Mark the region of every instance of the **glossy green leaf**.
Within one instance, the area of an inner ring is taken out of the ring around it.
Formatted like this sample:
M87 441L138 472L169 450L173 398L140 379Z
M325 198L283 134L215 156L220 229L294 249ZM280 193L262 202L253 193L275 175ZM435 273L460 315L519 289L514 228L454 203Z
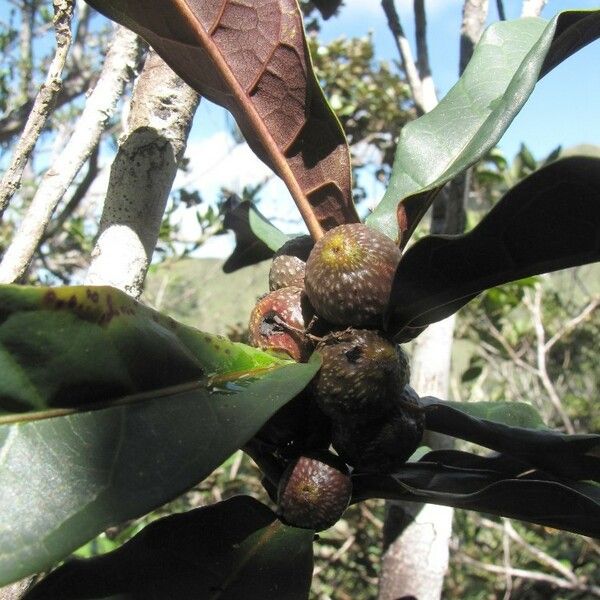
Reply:
M105 408L86 412L58 411L63 416L49 417L52 412L24 415L11 415L0 422L0 585L35 572L43 571L113 524L142 515L179 495L203 479L232 453L246 443L274 413L302 390L318 370L319 362L315 360L305 364L293 364L264 371L251 377L217 379L128 397Z
M533 414L533 409L528 410L519 404L512 407L506 403L496 405L483 403L448 403L432 397L426 397L419 400L425 408L426 428L441 433L469 441L510 456L530 466L562 477L600 481L600 435L588 434L567 435L544 428L540 421Z
M432 503L499 515L595 537L600 536L600 487L566 480L557 480L540 471L531 470L518 476L512 477L491 469L450 466L424 461L407 464L395 475L353 475L353 502L375 498Z
M227 259L223 266L223 270L227 273L262 261L271 258L280 247L293 236L286 235L268 221L252 203L246 200L230 208L225 214L223 224L224 228L233 230L235 234L236 244L232 253Z
M242 344L232 342L222 337L202 333L148 308L113 288L88 286L53 288L32 287L8 285L0 287L0 412L20 412L60 407L87 406L127 395L228 374L247 375L290 362Z
M532 275L594 262L600 259L600 158L575 156L556 161L529 176L509 191L471 232L458 236L428 236L419 241L404 254L395 275L387 316L387 327L398 342L407 341L430 323L438 321L454 313L485 289Z
M472 58L459 81L432 111L404 127L399 138L391 180L383 199L367 220L368 224L397 239L401 228L401 243L405 244L441 187L447 182L481 159L496 144L529 97L538 79L572 54L600 36L600 11L565 11L548 22L537 17L496 23L487 29L476 47Z
M123 599L216 600L262 600L270 598L281 600L304 600L308 597L313 569L312 546L314 532L283 525L267 507L250 497L239 496L215 505L164 518L151 524L118 550L93 559L69 561L47 577L26 596L26 600L75 600L116 597Z

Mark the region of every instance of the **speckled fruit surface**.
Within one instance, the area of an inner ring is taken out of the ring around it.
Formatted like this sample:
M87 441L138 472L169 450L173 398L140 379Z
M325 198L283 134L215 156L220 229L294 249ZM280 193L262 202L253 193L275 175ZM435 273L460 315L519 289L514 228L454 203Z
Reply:
M290 525L319 531L332 526L338 521L349 504L352 491L352 485L346 466L336 457L328 452L318 456L301 456L289 465L281 479L278 492L278 511L281 519Z
M305 235L294 238L285 243L275 254L271 266L269 274L269 288L271 291L282 288L291 286L303 288L304 282L306 261L313 247L314 243L310 236Z
M419 409L416 399L407 391L403 391L394 402L392 410L385 416L371 421L333 422L332 445L343 460L353 467L357 472L392 473L398 470L420 445L424 429L424 415Z
M250 315L248 339L250 345L261 348L284 351L294 360L302 362L308 360L314 348L313 342L303 332L312 315L312 309L302 289L295 287L286 287L269 293L260 299L255 306Z
M399 389L403 389L409 378L408 360L404 352L375 330L350 329L330 335L317 345L316 350L322 357L323 365L312 383L313 392L318 406L327 415L333 419L359 418L368 420L376 418L385 413L390 407Z
M361 223L341 225L330 230L316 243L306 263L305 288L311 303L319 315L334 324L361 326L380 326L388 302L394 275L401 256L400 250L389 237Z

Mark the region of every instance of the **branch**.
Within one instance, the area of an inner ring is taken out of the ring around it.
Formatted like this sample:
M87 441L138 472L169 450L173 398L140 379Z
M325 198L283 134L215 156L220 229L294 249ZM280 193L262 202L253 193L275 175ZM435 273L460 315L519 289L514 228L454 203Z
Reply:
M522 10L521 17L539 17L541 13L547 2L547 0L523 0Z
M573 318L563 325L564 326L546 342L544 349L546 353L561 339L582 323L589 319L600 305L600 297L596 297L590 301L588 305L580 312L580 314Z
M20 600L25 597L28 591L32 589L35 584L44 576L42 575L32 575L4 587L0 587L0 600Z
M568 568L561 562L526 541L514 528L510 519L502 518L503 526L489 519L482 517L478 519L484 527L490 528L503 532L512 540L522 547L540 563L545 565L557 571L566 579L575 584L584 584L573 571Z
M112 285L135 297L139 297L158 237L164 211L177 170L184 153L188 134L199 99L198 94L178 77L155 52L150 52L134 89L126 131L119 142L119 149L112 166L108 189L99 229L99 236L92 254L92 260L85 282L92 285Z
M69 73L64 79L60 90L54 102L53 109L56 110L89 90L93 85L95 77L91 71L85 69L85 71ZM34 100L30 100L25 103L13 109L0 120L0 143L8 142L12 137L22 131L34 104Z
M99 148L98 144L93 150L89 158L88 169L84 177L79 184L65 207L42 238L40 244L58 234L66 221L72 214L86 195L99 172L98 164Z
M26 271L55 209L83 165L97 145L101 136L114 112L127 83L133 76L134 70L139 60L141 44L136 35L123 27L117 27L104 64L98 83L90 96L67 144L45 174L19 228L6 252L0 265L0 282L9 283L19 279Z
M54 24L57 47L56 52L53 58L45 81L42 85L34 102L22 135L15 148L11 162L0 182L0 218L14 194L19 187L24 168L58 96L61 88L61 76L66 60L71 41L71 33L70 28L73 11L73 0L54 0Z
M500 21L504 21L506 20L506 16L504 7L503 0L496 0L497 11L498 13L498 17Z
M486 563L474 559L462 552L456 552L455 558L462 563L471 565L487 572L506 576L508 575L519 578L545 582L562 589L568 589L590 593L597 597L600 597L600 587L596 586L589 586L583 583L574 583L565 579L547 574L542 572L513 568L508 568L501 566Z
M541 304L542 294L542 289L539 283L535 287L534 295L532 300L526 296L523 301L530 311L533 321L536 337L537 374L551 402L562 421L566 431L570 434L575 433L575 429L570 419L563 406L559 396L551 381L547 371L545 331L543 323Z
M424 4L424 0L414 0L415 28L415 32L417 52L417 63L421 79L421 84L422 100L424 112L429 112L438 104L438 100L430 68L428 52L426 30L427 32L426 16Z
M409 43L405 35L393 0L382 0L381 4L387 19L389 28L393 36L400 56L402 67L406 75L407 82L410 88L418 113L423 114L426 112L423 97L422 82L415 62L412 55L412 51Z
M479 42L484 29L488 11L488 0L465 0L463 7L462 20L460 34L460 48L459 71L462 74L472 56L475 45Z

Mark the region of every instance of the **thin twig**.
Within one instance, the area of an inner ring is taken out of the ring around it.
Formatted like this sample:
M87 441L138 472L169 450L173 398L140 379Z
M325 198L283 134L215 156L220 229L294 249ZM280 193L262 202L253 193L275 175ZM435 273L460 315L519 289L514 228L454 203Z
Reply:
M533 297L525 296L524 301L532 316L536 337L537 374L551 402L563 423L565 430L570 434L575 433L575 429L570 419L563 406L559 396L547 372L545 331L543 323L541 304L543 294L541 285L537 283L534 290Z
M500 21L504 21L506 20L506 16L504 7L503 0L496 0L497 11L498 13L498 17Z
M344 556L349 549L354 543L356 539L356 535L352 535L346 539L340 548L339 548L328 558L326 567L328 567L336 562L343 556ZM313 576L318 575L325 568L319 565L314 568L313 572Z
M122 95L126 85L133 77L135 67L138 63L141 45L138 37L129 30L120 26L115 29L115 36L110 46L98 83L90 96L67 144L45 174L39 187L15 236L7 250L0 265L0 283L10 283L16 281L25 273L41 238L57 205L98 143L100 138L116 108L118 100Z
M88 169L85 175L73 193L70 199L60 214L54 221L52 225L43 236L40 244L56 235L60 231L67 220L77 208L86 195L97 176L99 171L98 167L99 145L97 145L92 152L89 159Z
M589 586L583 583L573 583L565 579L550 575L542 572L513 568L508 569L503 566L493 565L476 560L462 552L456 552L455 559L461 562L491 573L498 574L504 576L508 573L513 577L548 583L562 589L568 589L590 593L597 597L600 597L600 587L596 586Z
M580 313L580 314L570 320L561 327L558 332L553 335L546 343L544 349L546 353L561 339L582 323L589 319L600 305L600 297L594 297L588 304Z
M19 187L24 169L31 153L53 108L56 99L61 89L61 76L66 60L71 42L71 32L70 28L73 11L73 0L54 0L54 24L57 47L56 52L53 58L45 81L40 88L28 118L23 132L15 148L11 162L0 182L0 218L12 197Z
M430 112L438 103L438 99L430 67L427 42L427 27L424 0L414 0L415 33L417 52L417 64L421 80L421 89L423 112Z
M387 19L388 26L394 38L399 54L402 66L418 113L423 114L426 112L423 99L422 86L422 82L415 62L413 57L411 48L402 26L393 0L382 0L381 4Z

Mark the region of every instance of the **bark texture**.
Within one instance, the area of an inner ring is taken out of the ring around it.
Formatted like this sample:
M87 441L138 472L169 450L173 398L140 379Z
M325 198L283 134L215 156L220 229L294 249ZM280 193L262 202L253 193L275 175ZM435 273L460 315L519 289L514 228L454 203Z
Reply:
M140 55L140 41L134 33L122 27L117 27L113 41L107 54L102 73L94 90L91 94L68 142L45 174L17 231L0 264L0 283L10 283L16 281L24 275L40 242L58 204L91 154L97 146L101 136L115 111L119 99L122 95L126 85L133 77Z
M157 240L163 215L179 162L183 156L191 123L200 97L172 71L157 54L150 52L134 89L126 130L119 143L119 150L112 166L108 189L98 235L86 281L89 285L112 285L137 298L141 294L145 277Z

